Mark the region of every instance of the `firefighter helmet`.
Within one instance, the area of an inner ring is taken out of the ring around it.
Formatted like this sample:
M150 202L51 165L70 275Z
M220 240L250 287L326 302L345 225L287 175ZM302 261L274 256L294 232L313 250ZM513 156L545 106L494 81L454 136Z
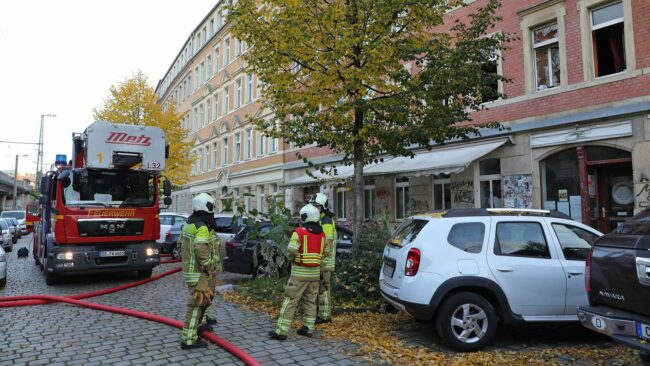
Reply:
M203 211L209 213L214 213L214 198L210 194L206 193L202 193L193 198L192 203L192 207L193 211Z
M329 208L328 205L328 198L326 194L322 193L318 193L312 197L310 201L311 204L319 205L326 210Z
M300 211L300 216L303 222L313 222L318 223L320 219L320 211L314 206L310 204L308 204L303 207Z

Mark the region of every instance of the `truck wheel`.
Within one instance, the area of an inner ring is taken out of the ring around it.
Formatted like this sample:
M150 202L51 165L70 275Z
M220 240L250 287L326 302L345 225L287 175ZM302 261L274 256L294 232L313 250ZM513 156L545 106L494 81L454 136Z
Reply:
M497 325L497 320L495 312L489 302L484 298L477 294L469 292L462 292L453 295L443 302L438 312L436 319L436 329L439 336L452 348L458 351L465 352L471 352L479 350L486 346L495 336Z
M153 269L149 269L147 270L141 270L137 271L138 273L138 277L141 278L147 278L151 277Z
M180 254L180 250L179 250L177 245L174 245L171 251L172 253L172 258L175 259L179 259L181 255Z
M0 288L4 288L6 284L6 277L0 280Z

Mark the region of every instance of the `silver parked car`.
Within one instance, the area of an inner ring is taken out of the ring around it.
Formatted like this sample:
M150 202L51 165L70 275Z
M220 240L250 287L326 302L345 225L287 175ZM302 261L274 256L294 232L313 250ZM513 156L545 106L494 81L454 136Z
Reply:
M12 240L12 244L16 243L20 236L20 228L18 224L13 220L9 218L3 218L0 220L4 220L9 227L10 233L11 231Z
M6 283L7 275L7 270L6 253L1 245L0 246L0 288L3 288Z
M7 223L4 219L0 219L0 244L6 251L10 251L12 250L13 240L9 225Z

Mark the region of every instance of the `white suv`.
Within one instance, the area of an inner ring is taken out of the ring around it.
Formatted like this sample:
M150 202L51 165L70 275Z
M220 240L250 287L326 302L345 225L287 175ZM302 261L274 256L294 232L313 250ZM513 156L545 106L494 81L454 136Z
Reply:
M383 265L380 274L380 289L384 298L394 306L421 320L434 320L438 335L451 347L460 351L476 351L488 344L494 337L498 323L566 321L577 321L577 306L588 304L584 281L586 254L601 233L561 213L541 210L493 209L459 209L410 217L396 229L393 238L385 247Z

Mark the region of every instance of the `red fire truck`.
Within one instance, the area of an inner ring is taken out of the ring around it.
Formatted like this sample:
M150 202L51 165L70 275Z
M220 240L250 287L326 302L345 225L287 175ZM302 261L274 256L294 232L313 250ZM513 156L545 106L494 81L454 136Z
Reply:
M38 213L38 209L37 205L27 205L26 208L26 229L28 233L29 233L33 232L35 223L40 221L40 217Z
M47 285L56 284L64 275L126 271L136 271L140 277L150 277L154 267L160 263L159 246L155 241L160 235L159 209L160 205L159 186L162 182L165 206L171 204L171 183L161 175L168 149L164 133L160 128L147 126L125 125L99 121L92 123L84 132L73 134L73 152L71 164L67 164L65 155L57 155L56 170L48 172L41 180L40 185L42 196L39 200L41 221L36 223L33 253L36 261L44 271Z

